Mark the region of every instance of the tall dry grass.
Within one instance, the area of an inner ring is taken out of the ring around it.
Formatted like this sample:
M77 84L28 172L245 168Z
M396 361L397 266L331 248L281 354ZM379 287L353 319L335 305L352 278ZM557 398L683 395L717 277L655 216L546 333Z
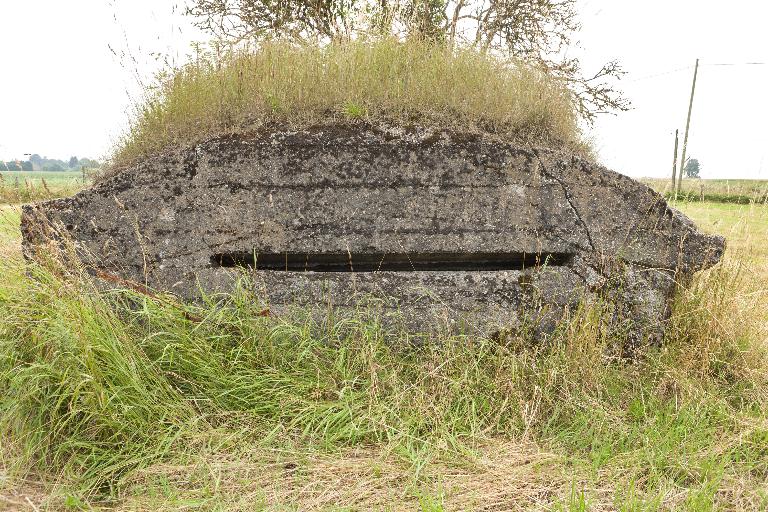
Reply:
M404 125L415 123L461 130L480 130L510 137L561 143L576 143L580 140L577 120L570 94L562 84L520 62L506 61L468 49L452 50L422 42L384 39L333 44L324 47L291 45L286 43L265 43L254 49L231 49L199 54L192 62L159 75L156 85L148 91L146 101L138 106L129 130L114 152L113 164L120 166L170 145L187 144L219 134L252 130L273 122L303 126L335 120L366 119L371 121L384 120Z
M545 345L444 335L418 347L386 331L373 320L355 317L318 323L307 317L265 318L246 281L235 293L201 305L184 305L126 290L101 293L86 274L63 279L40 267L22 268L11 262L0 262L5 280L0 285L0 423L4 454L14 475L53 474L85 502L109 500L142 490L147 475L159 471L174 480L187 468L219 459L253 468L267 454L294 454L276 464L299 465L355 449L380 451L387 462L400 468L385 472L433 490L440 479L472 461L489 446L523 441L554 450L584 472L590 467L615 477L611 492L638 500L681 500L676 488L707 503L726 503L720 482L745 478L755 489L738 487L740 504L759 504L759 478L768 474L768 455L763 444L768 438L768 358L765 345L756 341L765 333L756 315L766 307L736 261L704 273L676 304L669 338L662 347L644 347L632 361L616 356L610 327L598 308L579 309ZM238 485L247 485L255 495L266 491L255 477L246 483L227 480L218 499L227 504ZM278 486L274 500L319 499L316 492L307 495ZM285 482L295 481L296 473L282 472Z

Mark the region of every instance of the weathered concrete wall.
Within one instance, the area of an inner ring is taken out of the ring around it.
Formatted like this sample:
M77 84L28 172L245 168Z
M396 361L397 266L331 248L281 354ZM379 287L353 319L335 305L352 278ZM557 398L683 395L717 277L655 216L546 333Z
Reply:
M636 318L639 334L666 317L676 278L717 263L725 246L722 238L699 233L693 223L646 186L568 153L499 142L485 137L422 131L405 132L357 126L330 126L295 132L267 131L249 136L221 138L151 158L72 197L24 207L22 225L26 255L31 256L47 236L40 227L49 221L74 238L89 263L104 271L188 298L205 292L228 291L234 271L221 264L258 264L261 253L268 266L253 273L258 287L276 310L293 303L315 304L327 300L350 308L361 295L382 297L384 310L400 308L410 326L420 328L467 320L484 333L521 322L522 315L545 308L548 326L564 309L587 294L608 293L620 298L628 314ZM314 261L349 259L350 266L382 256L384 266L345 272L303 271L294 261L304 255L310 270ZM386 255L425 260L413 271L387 270ZM431 269L429 257L455 259L471 253L476 264L454 263ZM552 255L546 265L535 265L530 255ZM287 271L274 261L283 253L292 261Z

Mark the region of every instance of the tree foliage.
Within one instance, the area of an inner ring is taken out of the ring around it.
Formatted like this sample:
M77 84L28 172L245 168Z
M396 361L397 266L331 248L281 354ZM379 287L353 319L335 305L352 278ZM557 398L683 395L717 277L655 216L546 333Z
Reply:
M267 36L300 40L312 38L326 38L335 39L341 36L345 31L347 16L352 13L357 2L353 0L276 0L194 0L188 9L188 13L199 18L198 26L202 29L227 39L240 40Z
M701 170L700 162L696 159L692 159L694 158L688 160L684 168L684 172L686 177L691 178L700 178L700 168Z
M304 43L309 42L320 43L376 36L389 36L424 39L454 47L469 47L485 52L522 60L562 80L572 92L576 107L583 118L591 122L597 114L628 109L629 103L612 84L624 73L616 61L608 62L594 74L584 74L579 59L564 56L564 50L575 44L575 36L581 28L578 20L577 0L298 0L192 0L187 12L194 17L199 28L232 43L270 39L284 39Z

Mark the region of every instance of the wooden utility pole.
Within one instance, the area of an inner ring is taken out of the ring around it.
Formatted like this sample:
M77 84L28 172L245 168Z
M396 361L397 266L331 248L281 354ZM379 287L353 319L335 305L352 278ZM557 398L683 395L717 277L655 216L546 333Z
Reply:
M672 190L673 194L676 194L676 184L677 162L678 153L679 137L679 130L676 129L675 134L674 155L673 159L672 178Z
M683 172L686 162L686 155L692 109L699 65L699 59L696 59L695 69L690 99L685 132L681 158L676 191L675 194L675 200L677 200L677 196L681 186Z

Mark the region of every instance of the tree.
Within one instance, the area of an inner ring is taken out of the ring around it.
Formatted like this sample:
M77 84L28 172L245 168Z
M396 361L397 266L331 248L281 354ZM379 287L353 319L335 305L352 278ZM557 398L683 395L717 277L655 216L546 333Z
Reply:
M699 161L696 159L689 159L686 164L684 168L684 172L686 177L691 178L700 178L700 169L701 167Z
M187 13L198 18L198 26L202 29L229 40L242 41L248 39L260 39L266 35L273 37L304 41L311 38L325 38L336 39L344 33L348 18L359 0L280 0L276 2L271 0L193 0L192 5L188 7Z
M33 169L34 170L41 170L43 164L43 160L41 156L38 154L33 154L29 157L29 161L32 163Z
M45 171L52 171L56 172L63 171L64 167L60 161L50 160L44 164L43 169Z
M561 80L572 93L576 107L583 118L592 122L597 114L629 108L629 103L612 84L612 80L622 76L623 72L617 61L610 61L592 75L583 73L578 59L565 56L580 28L577 12L577 0L302 0L298 1L272 0L192 0L186 13L196 18L197 27L231 43L280 39L299 42L324 42L376 35L423 39L452 47L471 47L483 52L492 52L503 57L519 59Z
M8 171L8 168L5 162L4 161L0 161L0 171Z
M87 168L96 168L100 167L100 163L96 160L89 159L84 157L79 160L79 164Z
M16 161L10 161L6 163L6 164L9 171L21 171L22 169L20 164Z
M75 156L73 156L69 159L68 166L71 169L77 168L79 164L79 161L77 157Z
M572 92L579 112L587 121L593 121L596 115L616 110L624 111L629 108L629 102L611 85L610 80L623 76L623 71L617 61L610 61L592 75L583 75L579 59L562 56L574 42L574 36L581 28L578 17L576 0L459 0L447 3L455 5L453 14L446 27L452 38L473 38L472 45L484 51L492 51L521 59L563 81ZM462 23L469 20L469 29L462 30Z
M21 163L21 167L23 171L25 171L29 172L34 171L33 166L31 161L24 161L22 162Z

